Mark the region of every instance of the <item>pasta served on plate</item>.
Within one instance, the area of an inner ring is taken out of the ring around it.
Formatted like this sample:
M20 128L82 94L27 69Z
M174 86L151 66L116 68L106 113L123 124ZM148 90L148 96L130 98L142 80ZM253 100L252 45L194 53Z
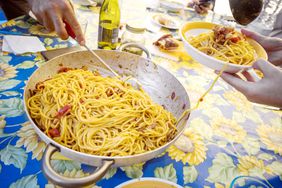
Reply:
M249 43L244 35L236 31L233 27L214 26L213 31L200 34L197 36L189 38L188 41L191 45L206 54L213 57L223 61L235 64L244 65L250 65L255 61L256 55L254 48Z
M153 150L164 145L173 139L177 135L176 122L176 118L168 111L161 106L153 102L149 95L142 90L135 89L129 84L117 78L105 77L101 76L97 71L92 71L80 69L76 69L64 68L51 78L37 84L35 89L31 91L31 95L27 101L27 106L31 117L43 132L61 145L80 152L102 156L125 156L138 154Z

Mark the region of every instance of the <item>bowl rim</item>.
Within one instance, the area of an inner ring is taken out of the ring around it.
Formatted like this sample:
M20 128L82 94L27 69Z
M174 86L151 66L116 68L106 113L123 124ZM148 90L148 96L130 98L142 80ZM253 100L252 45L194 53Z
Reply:
M238 68L242 70L250 69L253 66L251 65L243 65L235 64L228 62L223 61L215 58L206 54L203 52L199 50L193 46L187 41L187 37L184 35L186 34L188 30L186 29L185 29L188 24L196 24L194 23L203 24L211 24L215 26L215 25L219 25L221 24L211 23L213 22L195 21L190 21L192 22L187 22L181 25L181 27L179 31L179 35L180 35L185 45L196 52L208 59L221 65L222 66L224 66L226 63L229 67ZM259 43L254 40L250 38L247 38L247 40L250 40L255 43L263 49L266 55L266 61L268 58L267 54L264 49ZM207 28L202 28L205 29Z
M179 185L178 184L171 181L169 181L165 179L154 177L142 177L140 178L132 179L119 184L116 186L114 187L117 188L121 188L126 185L131 185L129 184L135 183L141 181L139 182L150 181L158 182L167 183L165 184L176 186L178 188L183 188L183 186Z

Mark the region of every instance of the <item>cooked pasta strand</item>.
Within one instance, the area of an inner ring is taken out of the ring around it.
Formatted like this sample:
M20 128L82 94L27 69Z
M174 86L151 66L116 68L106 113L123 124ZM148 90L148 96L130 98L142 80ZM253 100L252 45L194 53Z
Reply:
M60 144L74 150L91 154L103 156L122 156L138 154L158 148L173 139L177 133L176 124L176 118L161 106L153 102L149 95L142 90L136 90L129 84L122 81L117 78L103 77L87 70L78 69L54 75L51 79L42 82L40 88L35 89L32 96L27 100L27 105L31 116L41 130L50 137Z

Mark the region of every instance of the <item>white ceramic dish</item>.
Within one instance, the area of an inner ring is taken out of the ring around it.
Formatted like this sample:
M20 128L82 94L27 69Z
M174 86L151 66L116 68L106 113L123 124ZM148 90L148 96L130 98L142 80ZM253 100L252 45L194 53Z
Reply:
M153 188L183 188L183 187L170 181L158 178L138 178L140 179L136 179L130 180L119 185L114 188L117 188Z
M219 60L200 51L192 46L187 40L188 38L192 36L196 36L204 32L210 31L216 24L211 23L207 22L187 22L181 27L180 31L180 35L183 41L184 45L185 48L187 52L193 59L206 66L214 70L222 70L223 66L227 63L226 62ZM256 52L257 56L257 58L262 58L266 60L268 59L267 54L261 45L257 43L257 42L253 40L248 38L248 42L253 46ZM242 71L251 69L251 65L240 65L228 63L227 67L224 71L231 73L236 73Z
M164 14L154 14L152 17L152 22L157 25L165 28L172 29L179 29L180 25L181 24L172 17ZM172 22L172 25L165 25L159 22L159 18L162 17L166 19L167 19Z

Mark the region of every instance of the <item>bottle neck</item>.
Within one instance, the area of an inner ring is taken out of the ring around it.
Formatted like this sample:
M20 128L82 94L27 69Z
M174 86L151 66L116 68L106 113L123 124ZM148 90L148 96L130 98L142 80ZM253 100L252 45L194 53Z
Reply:
M109 16L115 16L119 17L116 19L120 19L120 14L119 1L117 0L104 0L104 1L101 7L100 12L100 17L102 13L103 14L107 14Z
M119 0L104 0L102 4L101 9L104 7L110 6L108 5L111 4L109 5L114 5L118 7L119 7Z

